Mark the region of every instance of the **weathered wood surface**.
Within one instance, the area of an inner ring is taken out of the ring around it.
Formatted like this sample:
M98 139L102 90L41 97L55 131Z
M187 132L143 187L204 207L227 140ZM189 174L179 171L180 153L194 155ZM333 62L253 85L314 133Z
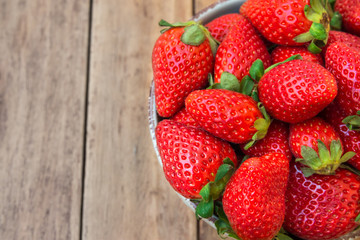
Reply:
M46 240L79 239L80 229L81 195L85 106L86 73L89 15L89 1L54 1L34 0L30 1L18 0L0 0L0 152L0 239L9 240L29 239Z
M197 226L195 216L181 201L165 180L153 149L149 132L147 116L147 102L150 82L152 78L151 59L152 48L159 33L158 21L162 18L172 21L179 20L183 21L189 19L192 13L192 1L163 1L157 0L145 1L105 0L94 0L93 5L93 11L91 45L89 95L86 152L86 165L83 226L83 239L89 240L108 239L148 239L197 240Z

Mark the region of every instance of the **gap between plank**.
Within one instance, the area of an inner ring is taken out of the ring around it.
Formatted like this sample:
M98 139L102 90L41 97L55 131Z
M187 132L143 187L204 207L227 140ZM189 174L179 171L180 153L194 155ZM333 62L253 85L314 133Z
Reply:
M85 98L85 103L84 110L85 114L84 121L84 126L83 149L83 154L81 184L81 195L80 212L79 235L79 239L82 240L83 236L83 228L84 206L84 198L85 188L86 162L86 158L87 150L86 152L87 144L87 135L88 113L88 103L89 93L90 77L91 55L91 48L92 28L93 6L93 0L89 0L89 9L88 18L89 16L88 23L89 23L88 28L88 34L87 57L86 75Z

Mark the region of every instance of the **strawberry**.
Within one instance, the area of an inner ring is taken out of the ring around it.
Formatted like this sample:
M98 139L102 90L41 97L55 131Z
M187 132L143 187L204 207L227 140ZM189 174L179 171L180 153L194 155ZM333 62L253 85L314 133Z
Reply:
M277 66L271 69L267 69L258 84L258 88L259 98L270 115L279 120L290 123L300 122L315 116L329 104L333 101L337 94L337 87L335 78L330 72L318 64L311 62L300 60L292 60Z
M220 16L221 17L216 18L207 24L205 25L208 29L211 34L217 41L222 42L225 38L229 31L232 26L242 20L243 18L240 14L232 13L233 14L228 14Z
M343 163L346 162L353 157L357 153L351 152L344 153L340 137L331 125L318 117L299 123L290 126L290 148L294 156L298 158L295 160L308 167L303 169L305 176L310 176L315 173L319 174L328 175L334 173L337 168Z
M329 32L329 37L328 41L326 45L323 49L322 54L325 56L328 46L329 46L334 43L337 42L343 43L350 47L357 48L355 49L360 50L360 38L356 36L349 33L338 31L334 31L334 30Z
M309 51L306 47L300 46L301 47L282 46L278 46L272 51L271 55L272 61L274 64L285 60L294 55L299 54L302 56L303 60L309 61L320 64L320 65L324 66L324 62L322 58L321 54L315 54Z
M176 121L177 122L183 123L184 125L191 126L199 128L201 128L201 127L190 114L190 113L187 112L185 107L184 107L173 116L169 119Z
M360 2L357 0L337 0L335 4L335 10L339 12L342 16L342 20L344 29L349 32L356 35L360 36Z
M223 208L232 229L242 240L271 240L279 231L283 222L285 213L285 193L288 179L289 169L289 161L286 156L280 153L272 153L259 157L248 158L236 171L227 184L223 197Z
M360 52L355 49L348 46L342 43L336 42L328 47L325 60L326 67L336 78L339 89L339 93L335 101L340 105L347 115L355 115L358 110L360 110Z
M177 23L172 25L162 20L159 25L170 26L157 40L153 49L152 58L152 64L154 76L155 88L155 95L156 107L159 115L163 117L170 117L178 111L184 106L184 101L187 95L194 90L204 88L208 83L208 75L213 69L214 53L216 47L214 41L209 37L210 33L202 26L194 22L184 23Z
M302 239L319 240L335 239L351 231L360 224L355 221L360 212L360 177L345 169L338 169L334 175L321 175L315 174L309 177L305 177L301 170L301 165L298 163L290 165L290 173L286 197L286 213L283 227L288 232Z
M201 198L199 192L207 183L214 180L218 169L221 165L224 159L229 157L236 167L237 161L235 153L229 143L219 139L200 129L192 127L186 126L181 123L170 120L162 120L157 126L155 131L158 149L163 165L163 169L166 178L172 187L183 196L187 198L196 199Z
M343 110L339 107L333 104L332 104L326 108L324 112L324 117L333 127L340 137L342 141L345 152L351 151L357 154L347 162L360 171L360 131L350 130L343 121L347 117Z
M314 118L298 123L290 125L290 133L289 138L291 151L296 158L302 158L301 151L302 146L312 147L318 153L318 140L320 140L328 149L332 141L340 141L340 137L331 125L322 119L318 117L314 117Z
M254 123L258 120L264 120L264 129L260 130L265 134L268 127L267 123L263 117L261 111L258 109L257 104L252 98L243 94L228 90L222 89L208 89L204 90L198 90L191 93L185 100L186 109L202 128L216 136L228 141L235 143L245 143L252 139L253 135L259 130L254 127Z
M303 45L307 42L311 41L310 48L312 52L321 52L321 47L326 43L331 22L334 25L337 21L330 21L333 17L334 14L329 5L320 0L284 0L280 1L276 0L248 0L247 4L239 11L245 14L265 38L272 42L280 45L295 46Z
M247 155L251 157L260 157L269 153L275 152L282 153L290 160L292 159L292 154L290 150L289 143L289 127L287 123L281 122L277 120L273 120L270 125L267 133L265 137L257 142L251 147L246 150L244 149L245 143L240 145L242 151Z
M247 7L248 6L250 1L245 1L241 6L239 10L240 14L245 17L248 18Z
M270 59L270 55L267 50L265 45L256 32L254 28L248 20L241 16L242 19L232 27L224 41L219 46L215 59L215 82L220 82L220 79L223 72L229 72L236 76L239 81L240 82L245 75L247 75L252 64L257 59L261 59L264 63L265 67L267 67L271 64Z

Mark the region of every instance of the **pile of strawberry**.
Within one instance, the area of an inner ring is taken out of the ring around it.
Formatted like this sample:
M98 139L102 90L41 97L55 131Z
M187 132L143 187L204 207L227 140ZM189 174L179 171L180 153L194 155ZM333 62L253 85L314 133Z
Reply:
M360 0L249 0L240 7L239 14L228 14L215 19L204 26L194 21L171 24L163 20L159 24L166 27L156 42L153 51L152 60L154 76L156 109L161 119L155 130L157 143L166 178L174 189L183 196L197 202L196 215L203 218L217 216L216 226L220 235L246 240L295 239L324 240L337 238L356 230L360 225L360 116Z

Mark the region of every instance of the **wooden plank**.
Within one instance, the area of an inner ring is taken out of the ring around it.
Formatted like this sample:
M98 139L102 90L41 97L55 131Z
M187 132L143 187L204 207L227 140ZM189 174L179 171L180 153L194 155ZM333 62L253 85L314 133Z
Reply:
M54 1L34 0L30 1L18 0L0 0L0 146L0 239L12 240L27 239L79 239L80 225L81 191L83 149L84 119L88 30L88 21L89 1Z
M218 240L222 239L218 236L216 229L212 227L203 221L200 221L199 224L199 239L197 240ZM230 238L228 239L230 240Z
M89 240L110 239L144 239L161 240L165 239L184 240L196 240L196 222L194 214L184 205L166 181L155 155L152 145L147 120L147 102L150 82L152 78L151 61L152 46L159 35L160 28L156 25L161 18L171 21L185 21L191 17L191 0L181 1L171 0L167 1L153 0L149 1L103 0L95 0L93 4L93 17L91 47L91 62L86 157L86 170L84 202L84 220L83 239Z

